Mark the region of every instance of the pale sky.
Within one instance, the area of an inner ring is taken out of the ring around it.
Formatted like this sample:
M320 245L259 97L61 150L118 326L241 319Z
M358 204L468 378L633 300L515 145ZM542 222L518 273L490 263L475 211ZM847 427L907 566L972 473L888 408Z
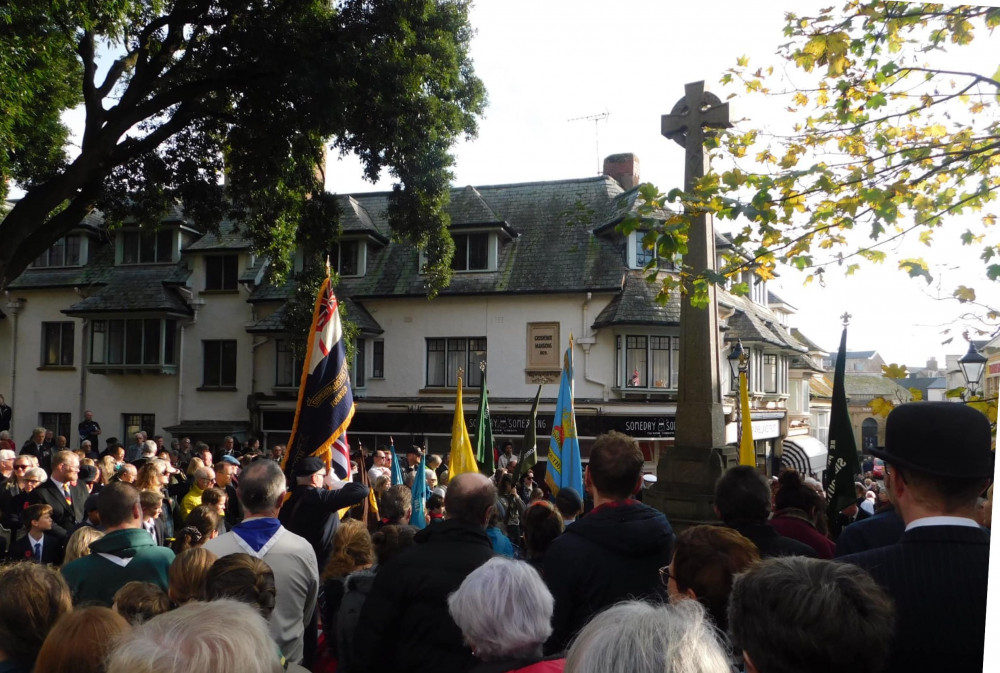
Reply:
M577 178L596 174L605 155L629 151L639 156L642 180L653 182L665 192L682 184L683 149L660 135L660 120L684 94L684 83L704 79L707 89L726 95L718 79L743 54L759 65L777 64L776 47L784 41L782 31L785 4L804 16L810 9L837 3L808 1L789 3L713 0L691 3L627 0L611 4L589 0L479 0L470 17L477 32L472 51L476 69L491 98L477 138L456 147L456 186ZM921 280L908 279L889 262L882 267L866 267L849 279L834 268L827 269L826 287L802 287L802 275L792 269L779 270L781 284L768 286L800 311L794 322L819 346L836 350L840 336L840 315L846 311L854 315L848 335L849 350L877 350L886 361L921 366L933 355L943 367L946 353L964 354L967 347L954 320L964 311L955 301L930 299L938 290ZM959 281L976 288L980 298L1000 305L1000 287L985 278L985 265L968 249L960 250L948 241L965 228L955 225L953 234L942 232L932 249L915 245L901 256L921 256L944 267L931 271L944 277L945 297ZM328 163L328 189L342 193L392 188L388 176L374 186L364 181L355 162L332 157ZM973 46L956 52L956 58L981 72L993 73L1000 50L1000 35L981 35ZM781 109L750 108L752 102L738 96L730 101L731 119L747 119L747 127L782 115ZM604 121L569 120L608 113ZM946 347L940 343L953 334L955 341Z

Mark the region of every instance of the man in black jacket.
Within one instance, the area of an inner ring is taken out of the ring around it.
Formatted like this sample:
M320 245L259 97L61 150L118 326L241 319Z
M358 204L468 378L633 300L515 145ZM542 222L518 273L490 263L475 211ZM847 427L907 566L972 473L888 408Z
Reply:
M884 448L871 448L870 453L885 460L886 486L906 527L900 542L839 558L865 569L891 595L896 605L897 622L885 673L927 671L980 672L983 668L990 536L976 521L978 497L994 473L990 423L982 412L963 404L947 402L919 402L897 406L887 417Z
M632 499L641 484L643 456L634 439L613 431L596 439L591 450L590 461L584 473L584 484L594 501L594 509L578 520L550 545L544 559L544 577L555 599L553 618L553 633L545 647L546 653L561 652L573 636L594 614L619 601L631 598L651 598L666 601L666 595L659 577L659 568L668 565L672 557L675 537L671 525L662 513Z
M289 497L280 510L279 519L285 528L305 538L312 546L316 554L319 568L321 572L332 547L333 538L339 523L338 510L352 506L368 497L369 489L362 484L343 481L335 491L324 488L326 468L322 460L315 457L308 457L297 462L292 470L297 482Z
M725 526L732 528L749 539L757 546L762 558L797 555L815 558L818 554L813 548L797 540L783 536L766 522L771 512L771 495L769 486L758 470L751 466L742 465L730 468L719 479L715 488L715 510Z
M79 457L71 451L59 451L52 456L52 472L50 478L32 491L28 499L30 504L49 504L53 510L52 514L53 524L51 531L64 545L70 533L84 518L84 505L90 494L86 486L78 481L80 466Z
M414 537L415 545L402 551L387 564L379 567L370 593L361 611L355 638L356 661L350 670L371 673L389 673L403 671L410 673L460 673L469 670L475 663L470 648L463 643L461 632L450 616L447 604L448 596L458 588L467 575L491 558L494 552L484 530L496 503L496 489L491 480L481 474L469 472L458 475L450 481L445 497L446 519L420 531Z

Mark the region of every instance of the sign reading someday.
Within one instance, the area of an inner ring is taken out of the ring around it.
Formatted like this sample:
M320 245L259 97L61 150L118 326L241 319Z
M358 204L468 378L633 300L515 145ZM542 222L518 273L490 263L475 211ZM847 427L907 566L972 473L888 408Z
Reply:
M591 416L578 414L576 418L578 437L593 437L612 430L618 431L637 439L652 438L673 438L675 430L675 416ZM530 417L526 415L492 413L491 422L494 436L522 436L530 421ZM536 422L536 435L542 437L551 434L552 417L545 417L540 412ZM477 419L467 417L467 427L470 435L475 435Z

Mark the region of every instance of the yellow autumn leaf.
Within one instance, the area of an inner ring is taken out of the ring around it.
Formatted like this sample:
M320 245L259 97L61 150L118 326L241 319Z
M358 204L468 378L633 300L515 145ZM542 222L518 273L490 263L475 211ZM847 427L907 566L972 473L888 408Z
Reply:
M976 294L974 289L961 285L953 292L953 296L961 303L974 302L976 299Z
M892 362L891 364L882 366L883 377L895 380L900 380L905 379L908 375L908 373L906 365L900 365Z
M894 407L893 402L883 397L875 397L867 404L873 413L879 416L886 417L891 412Z
M917 388L912 387L908 389L911 395L911 401L915 402L923 400L923 394L921 390Z

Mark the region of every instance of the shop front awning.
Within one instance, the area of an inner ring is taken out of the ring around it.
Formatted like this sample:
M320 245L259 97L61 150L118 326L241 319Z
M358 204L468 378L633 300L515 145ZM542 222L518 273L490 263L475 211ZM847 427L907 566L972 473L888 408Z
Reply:
M816 438L805 435L785 438L783 442L783 451L781 459L781 466L794 469L801 474L821 478L826 467L828 451L826 446Z

